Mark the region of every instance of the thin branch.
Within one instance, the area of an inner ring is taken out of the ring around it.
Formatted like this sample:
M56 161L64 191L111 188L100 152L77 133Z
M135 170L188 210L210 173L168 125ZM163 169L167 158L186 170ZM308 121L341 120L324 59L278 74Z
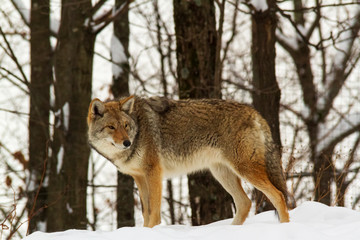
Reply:
M230 38L226 41L225 46L223 50L223 57L221 60L221 66L225 65L224 64L225 59L227 58L227 54L231 43L232 43L234 39L237 34L237 26L236 22L238 14L238 11L235 10L233 16L231 26L231 34ZM235 6L236 9L239 3L239 0L236 0L235 3L233 3Z
M346 40L346 46L339 49L340 56L338 56L332 64L331 69L331 73L327 80L329 81L327 85L326 91L320 102L318 108L321 112L320 116L323 118L320 121L324 119L328 114L332 107L334 100L337 96L340 91L346 80L348 75L345 74L346 66L350 60L351 52L353 49L354 42L357 37L358 39L358 33L360 29L360 11L359 9L354 18L353 23L346 31L350 34Z
M22 87L22 86L14 81L7 76L9 75L13 77L19 81L24 84L28 87L29 87L27 82L23 81L23 79L22 79L13 73L9 70L0 66L0 70L2 70L6 72L8 74L6 75L1 74L4 78L8 78L6 79L15 86L19 88L22 91L27 94L30 94L30 92Z
M352 148L348 159L345 164L343 168L338 175L337 179L343 179L342 184L345 186L342 186L346 189L356 177L358 173L360 168L359 167L355 173L356 173L353 177L353 178L347 181L345 181L345 178L349 172L350 167L354 162L355 158L354 160L355 153L360 143L360 132Z
M156 23L155 23L157 30L156 34L157 42L156 41L157 46L157 50L160 56L160 81L162 85L163 91L163 95L166 97L168 97L167 83L165 73L165 59L166 57L162 48L161 42L162 44L161 29L161 25L160 23L162 22L159 10L158 2L157 0L153 2L154 11L156 16Z
M224 14L225 9L225 5L226 1L224 0L221 3L219 0L215 0L219 9L219 17L218 24L219 24L218 28L216 32L217 38L216 43L215 64L215 75L214 79L215 85L215 92L219 92L221 95L221 83L223 67L223 62L221 59L222 40L223 34L224 18L225 12Z
M7 238L7 239L11 239L14 234L17 233L18 233L21 238L22 238L22 236L18 230L19 230L19 228L24 224L21 222L20 221L24 215L27 209L26 208L25 206L22 210L20 215L18 216L17 216L15 224L12 225L13 230L12 230Z
M301 119L302 121L306 122L308 120L302 113L297 111L293 109L287 105L280 103L280 107L291 112Z
M25 6L19 6L18 4L19 2L17 1L11 0L12 3L15 8L24 22L29 28L30 24L30 9L27 18L24 14L25 9L20 9ZM20 0L21 4L22 2Z
M125 11L127 11L130 4L134 0L129 0L123 4L117 9L115 11L112 9L111 9L107 12L101 16L96 19L92 20L91 21L87 27L91 27L93 32L95 35L102 31L108 25L119 15L123 13Z
M308 45L313 47L317 50L319 50L319 48L318 44L314 44L309 41L309 39L307 39L307 35L306 37L299 28L297 24L292 20L291 15L288 14L284 12L281 8L277 7L277 10L284 18L288 19L288 20L294 28L297 34L301 39L302 41ZM314 23L316 23L315 21Z
M21 112L13 110L6 109L4 108L0 108L0 111L2 111L15 114L18 115L22 115L29 116L29 113ZM0 145L1 147L1 142Z
M250 93L254 92L258 92L256 90L251 87L246 86L242 84L234 82L234 81L227 79L223 79L223 82L236 86L239 89L247 91Z
M97 11L109 0L101 0L99 1L94 5L90 11L89 16L91 19Z
M9 57L13 60L21 74L23 78L24 83L29 87L29 83L30 84L16 56L13 51L11 46L4 33L0 25L0 33L2 36L5 42L9 52Z
M352 128L350 128L345 131L343 131L335 137L331 138L333 139L327 143L325 147L321 148L318 152L317 150L317 154L322 154L320 153L325 152L332 148L337 144L347 137L354 133L358 131L360 131L360 120L358 124L357 122L357 125L352 125Z
M346 2L330 4L324 4L320 7L323 8L335 7L344 6L349 6L354 5L356 6L360 3L353 1L355 2ZM317 6L312 6L314 7L304 7L300 10L302 11L311 12L313 12L317 10ZM291 13L297 11L293 9L282 9L283 12L287 12Z
M319 43L321 54L322 62L321 66L322 70L322 83L325 84L326 82L327 75L326 70L327 63L326 58L326 54L325 49L323 44L324 38L323 38L321 22L319 20L318 27L319 39ZM321 10L319 0L316 0L316 4L318 9L316 13L320 16L321 14Z

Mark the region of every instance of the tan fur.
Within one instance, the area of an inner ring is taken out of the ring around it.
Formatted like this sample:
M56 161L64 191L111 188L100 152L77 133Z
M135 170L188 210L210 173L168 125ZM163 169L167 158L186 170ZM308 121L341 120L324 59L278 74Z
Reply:
M280 222L289 222L289 217L286 202L287 192L279 154L273 142L268 124L254 109L249 106L231 101L217 100L186 100L176 101L158 97L148 99L131 96L117 101L105 102L95 99L90 104L88 117L89 135L89 142L92 147L109 160L122 172L133 177L138 187L143 208L144 226L152 227L160 223L161 191L163 177L169 177L205 169L209 169L214 176L233 197L237 210L232 224L241 224L245 221L251 206L251 202L245 193L241 185L241 178L245 179L266 195L278 211Z

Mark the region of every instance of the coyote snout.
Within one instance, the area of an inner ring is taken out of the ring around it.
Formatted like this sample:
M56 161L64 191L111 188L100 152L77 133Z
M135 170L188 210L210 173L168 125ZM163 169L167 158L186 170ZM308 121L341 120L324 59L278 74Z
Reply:
M138 187L143 209L144 226L152 227L160 223L160 213L162 178L197 171L203 169L209 169L213 175L230 194L234 201L237 210L232 224L243 224L250 210L251 202L241 186L241 179L245 179L265 194L277 210L281 222L289 222L289 216L286 201L287 193L286 184L282 169L280 155L273 141L268 123L252 107L231 101L217 100L186 100L176 101L158 97L152 98L142 98L131 96L117 101L103 102L97 99L92 100L89 108L88 121L89 130L88 132L90 145L115 165L120 171L133 177Z
M124 140L121 144L117 143L111 142L112 145L121 150L124 150L130 147L131 143L129 140Z

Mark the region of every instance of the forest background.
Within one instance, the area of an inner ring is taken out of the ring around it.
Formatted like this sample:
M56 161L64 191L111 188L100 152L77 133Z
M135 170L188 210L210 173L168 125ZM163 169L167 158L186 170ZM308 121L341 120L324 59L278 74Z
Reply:
M5 238L20 237L35 231L58 231L72 228L109 230L124 226L141 225L141 208L136 187L131 178L118 173L113 166L90 149L87 143L86 113L91 98L111 99L132 94L143 96L163 95L172 98L224 98L252 104L269 122L274 139L282 149L282 157L289 190L294 196L298 204L308 200L360 210L360 154L359 150L360 136L360 78L359 55L360 1L331 1L217 0L175 1L73 0L7 0L0 7L0 137L0 190L0 212L1 236ZM164 182L163 224L185 224L200 225L231 217L234 210L231 199L207 173L178 177ZM261 195L246 183L246 190L254 201L252 213L272 208Z

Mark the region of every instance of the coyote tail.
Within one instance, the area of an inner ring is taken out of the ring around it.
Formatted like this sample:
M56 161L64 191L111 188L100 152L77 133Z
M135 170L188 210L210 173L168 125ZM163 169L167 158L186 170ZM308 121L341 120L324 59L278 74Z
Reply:
M277 145L273 141L271 134L270 136L266 136L265 141L265 145L266 149L265 152L265 156L266 170L270 181L283 195L288 208L292 209L296 207L295 199L294 199L293 195L288 192L287 189L285 176L283 171L280 150Z

